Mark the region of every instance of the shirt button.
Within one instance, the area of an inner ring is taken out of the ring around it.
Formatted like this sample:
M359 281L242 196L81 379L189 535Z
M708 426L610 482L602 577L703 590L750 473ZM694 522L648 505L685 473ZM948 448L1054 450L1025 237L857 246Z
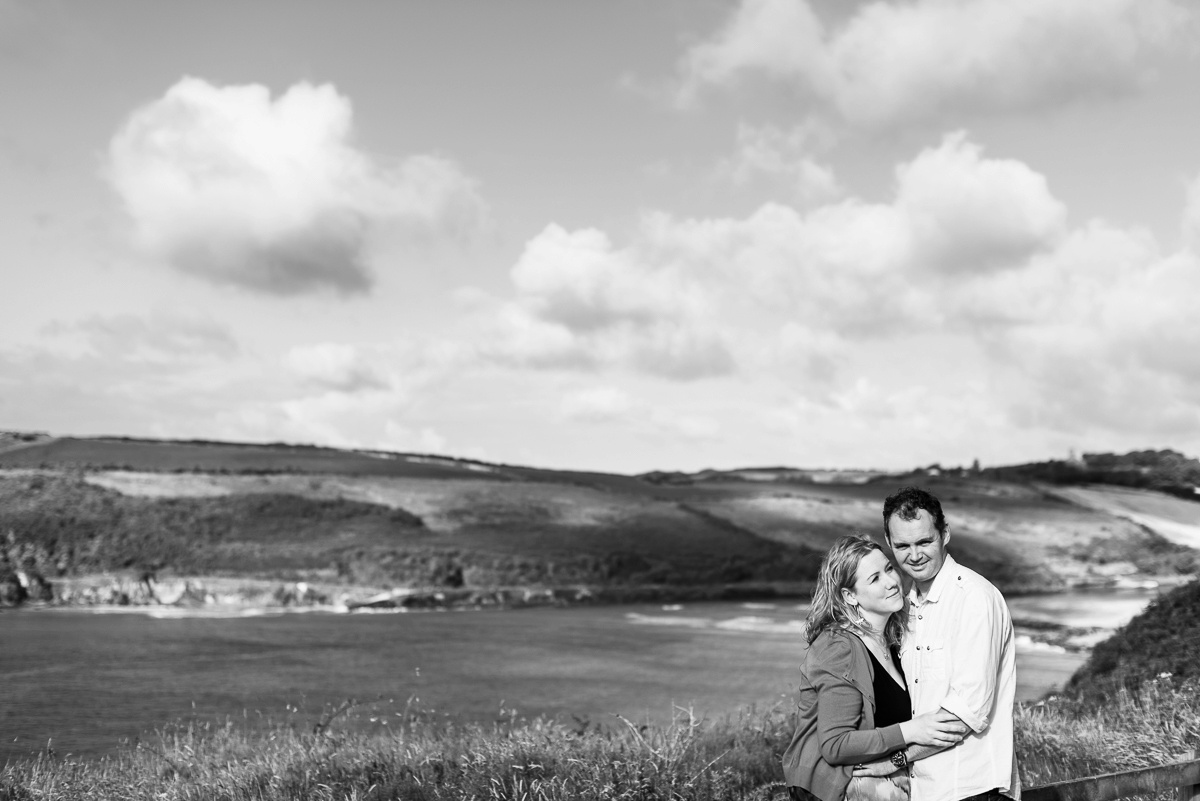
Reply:
M918 618L920 620L924 619L923 618L923 615L920 615L919 613Z
M915 678L917 679L914 679L914 683L919 683L919 678Z
M921 646L916 646L916 650L919 651L921 650Z

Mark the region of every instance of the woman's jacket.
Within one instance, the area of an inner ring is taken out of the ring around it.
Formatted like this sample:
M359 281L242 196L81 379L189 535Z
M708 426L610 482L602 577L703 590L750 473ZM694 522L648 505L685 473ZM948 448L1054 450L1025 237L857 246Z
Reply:
M825 801L842 801L854 764L874 761L904 747L905 743L898 723L879 729L874 728L875 702L873 687L874 667L866 646L857 636L843 629L826 629L810 644L801 667L797 724L792 742L782 758L787 785L802 787Z

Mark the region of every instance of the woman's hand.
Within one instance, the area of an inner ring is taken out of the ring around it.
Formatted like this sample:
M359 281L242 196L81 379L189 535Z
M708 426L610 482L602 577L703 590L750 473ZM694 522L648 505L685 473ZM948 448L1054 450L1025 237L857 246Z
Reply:
M933 712L922 714L900 724L901 732L908 744L923 745L937 747L947 747L955 745L962 740L969 728L959 718L943 709Z
M891 762L890 758L886 758L874 762L855 765L851 776L858 777L875 777L879 778L886 777L897 771L896 766Z

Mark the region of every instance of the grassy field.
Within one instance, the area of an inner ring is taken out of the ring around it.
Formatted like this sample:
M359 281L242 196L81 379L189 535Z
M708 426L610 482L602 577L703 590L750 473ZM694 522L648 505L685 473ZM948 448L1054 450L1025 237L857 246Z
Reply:
M6 764L0 772L0 799L28 801L35 799L156 799L254 801L293 799L512 799L521 801L571 799L772 799L781 793L779 758L793 732L790 709L750 710L729 718L712 721L680 709L673 724L661 728L618 719L602 726L541 719L526 720L511 711L490 725L456 725L405 704L376 703L357 706L348 703L315 719L299 717L253 725L231 720L222 725L174 726L111 757L88 761L50 753ZM1200 745L1200 684L1154 681L1096 710L1060 698L1018 708L1016 718L1017 757L1024 786L1168 763ZM374 730L349 732L342 726L350 716L364 716Z

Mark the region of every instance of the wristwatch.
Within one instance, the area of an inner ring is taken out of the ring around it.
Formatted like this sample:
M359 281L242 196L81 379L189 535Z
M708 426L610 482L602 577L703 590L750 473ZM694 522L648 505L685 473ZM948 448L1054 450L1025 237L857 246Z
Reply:
M890 760L895 767L902 770L907 770L909 766L909 762L906 755L905 751L902 749L891 753Z

